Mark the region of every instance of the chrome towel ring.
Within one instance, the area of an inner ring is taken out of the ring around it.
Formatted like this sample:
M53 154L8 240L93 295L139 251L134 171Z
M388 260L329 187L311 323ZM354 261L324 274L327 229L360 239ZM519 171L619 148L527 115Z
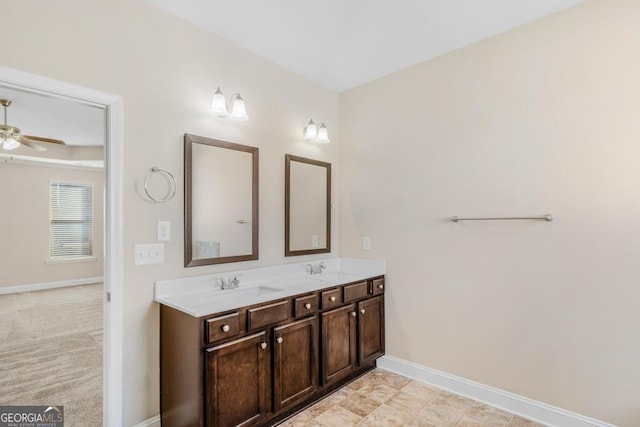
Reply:
M151 168L151 173L159 173L164 174L167 178L169 182L169 190L164 198L157 198L151 195L148 189L148 181L151 175L148 173L144 180L144 190L148 198L154 202L163 203L167 202L173 199L175 195L177 187L177 183L175 178L173 174L167 170L155 166Z

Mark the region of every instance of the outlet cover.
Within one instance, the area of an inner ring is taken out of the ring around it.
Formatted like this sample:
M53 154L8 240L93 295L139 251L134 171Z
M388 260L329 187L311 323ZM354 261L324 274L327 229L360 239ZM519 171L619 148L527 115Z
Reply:
M369 236L364 236L362 239L362 249L368 251L372 250L371 249L371 237Z
M169 221L158 221L157 226L157 241L171 241L171 222Z

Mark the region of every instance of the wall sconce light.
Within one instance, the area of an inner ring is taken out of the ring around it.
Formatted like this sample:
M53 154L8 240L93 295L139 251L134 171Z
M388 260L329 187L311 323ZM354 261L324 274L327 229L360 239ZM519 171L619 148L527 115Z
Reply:
M224 118L224 117L238 121L244 121L250 119L246 113L246 109L244 101L240 94L236 93L231 96L231 101L229 105L227 105L225 96L222 92L219 87L218 87L213 96L211 106L211 111L219 117Z
M303 136L306 141L318 143L329 143L330 141L328 137L328 130L325 124L322 122L316 125L312 119L311 119L308 124L304 127L303 132Z

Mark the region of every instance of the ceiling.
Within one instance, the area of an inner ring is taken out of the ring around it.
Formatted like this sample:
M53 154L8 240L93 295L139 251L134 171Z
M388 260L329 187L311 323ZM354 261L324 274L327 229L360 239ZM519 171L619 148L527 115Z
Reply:
M63 140L69 146L103 146L106 134L106 118L104 109L83 104L78 102L46 96L0 86L0 99L8 99L12 101L12 105L8 109L7 124L20 128L22 134ZM0 122L4 120L0 109Z
M308 0L273 0L267 1L245 0L144 0L165 10L337 92L343 91L427 60L585 1L581 0L324 0L320 2ZM8 124L20 128L24 134L64 140L69 146L103 146L105 138L105 113L102 109L67 100L30 93L0 86L0 98L14 101L8 111Z
M254 0L144 0L150 3L335 91L340 92L376 79L578 4L586 0L283 0L258 1Z

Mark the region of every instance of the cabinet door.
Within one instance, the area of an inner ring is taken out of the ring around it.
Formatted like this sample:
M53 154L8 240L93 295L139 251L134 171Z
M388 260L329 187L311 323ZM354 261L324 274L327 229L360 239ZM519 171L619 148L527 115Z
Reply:
M318 368L317 345L318 340L317 329L317 320L315 316L297 322L274 328L274 406L276 411L300 401L316 391L318 387Z
M261 332L206 350L206 425L213 427L248 426L258 423L263 415L269 411L267 400L267 393L269 385L267 381L267 373L270 350L267 345L266 332Z
M356 319L355 304L350 305L326 312L322 313L322 380L324 385L342 378L349 374L355 368L356 358Z
M363 366L368 364L384 354L385 347L384 338L384 300L382 295L359 302L358 305L359 325L358 329L359 365Z

